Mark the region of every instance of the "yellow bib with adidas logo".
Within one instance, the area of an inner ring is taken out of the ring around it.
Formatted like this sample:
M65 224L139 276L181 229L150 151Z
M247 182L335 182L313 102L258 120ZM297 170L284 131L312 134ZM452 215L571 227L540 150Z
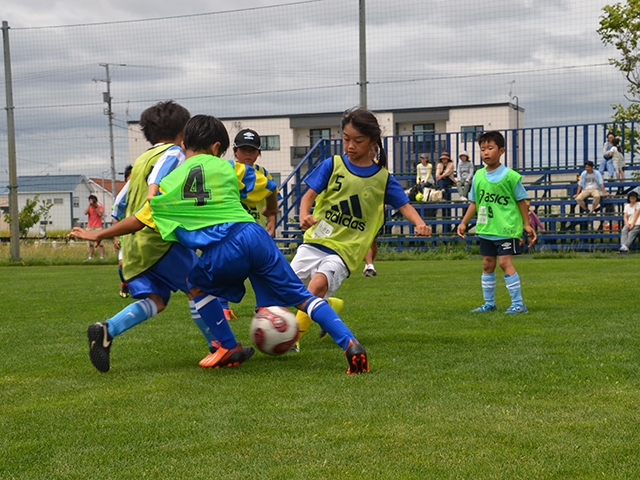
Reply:
M384 222L385 205L384 200L390 173L383 167L371 176L361 177L349 171L342 157L335 155L332 160L333 169L326 189L317 196L313 215L318 222L304 233L304 243L324 246L336 252L342 258L350 272L356 269L363 260L366 253Z

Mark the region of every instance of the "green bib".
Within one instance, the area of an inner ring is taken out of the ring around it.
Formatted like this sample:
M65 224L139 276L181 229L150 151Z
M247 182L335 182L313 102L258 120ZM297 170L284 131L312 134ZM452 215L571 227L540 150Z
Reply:
M304 243L317 244L329 248L337 253L345 263L349 271L354 271L363 260L366 253L384 222L385 205L384 200L390 173L383 167L370 177L360 177L350 172L340 156L333 156L333 170L326 188L316 199L313 215L318 221L304 233Z
M481 237L483 234L509 238L518 238L522 236L523 230L523 219L517 201L514 196L515 188L522 176L510 168L503 178L497 183L489 182L486 177L486 168L482 168L475 175L474 182L475 186L474 190L476 202L477 216L476 231Z
M149 228L145 228L135 233L122 237L123 265L123 276L127 281L142 273L154 265L169 249L171 245L163 240L159 233ZM169 149L174 144L162 144L149 149L136 159L131 174L127 195L126 217L133 215L145 204L148 194L147 178L155 164L165 151Z
M254 222L253 217L246 212L241 203L237 175L230 162L207 154L200 154L190 158L161 181L162 194L151 199L150 204L154 221L164 240L177 241L175 230L179 228L192 231L223 223L240 222Z

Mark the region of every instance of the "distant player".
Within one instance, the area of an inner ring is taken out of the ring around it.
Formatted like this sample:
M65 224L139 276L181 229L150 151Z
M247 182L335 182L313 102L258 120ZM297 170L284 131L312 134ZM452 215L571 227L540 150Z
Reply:
M477 137L485 167L476 172L469 195L470 204L457 230L457 235L463 239L469 221L477 214L476 231L480 238L480 252L483 256L483 272L481 281L484 300L484 304L471 312L484 312L497 310L495 303L495 294L496 280L495 269L498 262L505 275L505 281L512 303L505 313L510 314L528 313L528 309L524 304L521 292L520 278L512 262L512 256L521 253L519 240L524 230L528 237L528 246L532 247L537 237L536 232L529 223L529 213L526 200L527 193L521 182L522 175L500 163L501 157L504 153L504 138L499 131L488 131Z

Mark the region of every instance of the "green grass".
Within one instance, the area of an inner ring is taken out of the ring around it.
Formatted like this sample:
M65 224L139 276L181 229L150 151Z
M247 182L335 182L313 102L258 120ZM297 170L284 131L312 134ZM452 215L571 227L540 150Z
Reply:
M87 357L86 325L110 317L129 301L118 298L118 281L115 266L1 268L3 317L0 327L0 479L207 479L442 479L638 478L640 474L640 323L638 319L638 275L640 256L516 258L529 315L508 316L501 313L509 304L503 279L498 275L497 302L501 312L473 315L467 312L481 304L481 259L450 261L422 260L377 262L378 278L348 278L338 293L347 302L342 316L369 352L372 372L354 377L345 375L346 362L340 349L329 340L319 341L315 326L303 340L301 353L272 358L259 353L239 368L203 370L196 363L207 353L203 338L190 319L184 296L176 295L165 312L114 339L110 373L97 373ZM253 300L250 293L235 309L240 318L231 324L239 339L247 344Z

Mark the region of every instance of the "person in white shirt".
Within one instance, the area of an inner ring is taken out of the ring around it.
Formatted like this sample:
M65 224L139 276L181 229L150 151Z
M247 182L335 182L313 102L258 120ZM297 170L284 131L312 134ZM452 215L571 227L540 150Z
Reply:
M577 193L573 195L582 211L589 212L585 202L588 197L593 197L593 203L591 213L594 214L599 206L601 195L608 196L608 193L605 188L602 176L599 172L594 170L594 163L591 161L585 161L585 169L579 177Z
M624 226L621 232L621 245L618 253L626 253L638 234L640 233L640 204L638 201L638 192L632 191L627 195L628 203L624 205L624 212L623 216L624 222Z

